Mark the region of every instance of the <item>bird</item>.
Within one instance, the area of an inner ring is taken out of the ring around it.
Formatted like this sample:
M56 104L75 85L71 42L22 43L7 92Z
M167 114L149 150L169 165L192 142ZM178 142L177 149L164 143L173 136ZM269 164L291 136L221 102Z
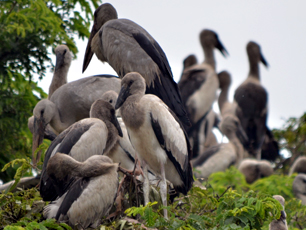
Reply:
M130 141L125 124L120 116L118 117L117 115L117 119L121 128L123 136L118 138L117 142L116 143L110 150L107 154L107 156L111 158L114 163L120 163L120 167L121 167L130 171L134 169L136 152ZM114 108L117 102L118 94L114 91L111 90L106 92L102 95L101 99L106 101L110 103Z
M267 177L273 174L273 169L269 161L265 160L247 159L249 158L242 160L238 168L239 171L244 174L247 183L251 184L252 183L258 179L262 178Z
M306 167L305 169L306 161L306 156L299 156L294 162L292 166L290 167L289 176L290 176L294 173L302 173L306 174Z
M229 72L227 71L221 71L218 75L220 86L221 91L219 95L218 100L219 109L221 113L221 116L225 116L229 114L232 115L236 116L236 111L237 105L236 101L230 102L228 98L229 88L231 84L231 76ZM274 161L279 155L279 151L278 144L273 135L273 134L270 129L266 126L265 131L264 141L261 148L261 159L265 159L267 160ZM240 140L240 141L245 147L248 143L245 138L244 138ZM252 157L246 152L245 151L244 157Z
M264 141L266 129L266 125L268 109L268 94L265 88L260 84L259 62L262 62L268 68L268 64L265 59L261 52L261 48L256 42L249 41L246 48L248 56L250 68L247 78L235 91L234 95L234 99L237 104L236 113L244 129L248 136L249 141L244 147L250 155L255 157L257 160L261 159L261 147Z
M49 99L55 91L61 86L67 83L67 76L71 63L72 59L72 55L68 47L68 46L62 44L62 45L57 46L55 50L56 59L56 63L54 72L51 84L50 83L48 97Z
M49 160L47 167L47 174L55 181L63 181L68 177L75 177L76 179L64 189L64 193L55 200L48 204L44 209L43 214L46 219L54 218L58 221L67 223L73 228L77 226L81 227L82 229L93 228L97 228L100 223L103 216L107 216L113 204L116 197L118 186L118 164L113 162L109 157L101 155L94 155L90 157L84 162L80 162L68 155L58 152ZM53 183L57 186L62 186L61 183Z
M89 64L94 53L100 61L108 63L117 73L121 79L129 72L139 72L145 80L146 84L146 93L155 95L162 99L167 106L172 109L182 122L188 127L190 123L185 108L182 102L181 96L176 82L174 81L171 69L165 53L157 42L144 28L132 21L127 19L118 19L117 11L110 3L104 3L95 10L94 17L94 22L87 45L83 65L83 73Z
M183 60L183 71L187 68L188 68L196 64L197 64L198 61L197 60L196 56L193 54L189 55Z
M273 198L279 201L283 208L282 212L281 210L281 215L279 219L275 220L272 221L269 225L269 230L288 230L288 228L286 220L285 204L285 200L282 196L278 195L274 195Z
M207 178L212 173L220 171L224 171L232 165L238 166L243 157L243 147L239 140L237 136L240 135L247 139L247 136L242 128L238 118L232 115L228 115L221 120L220 125L220 129L222 133L226 135L229 140L229 143L224 143L218 144L207 149L196 158L192 162L195 169L195 173L196 177L200 178L202 177Z
M197 140L200 131L199 130L202 122L204 122L207 115L212 108L213 103L217 97L217 90L219 87L219 83L216 71L216 63L214 55L214 49L217 48L223 55L225 58L228 53L219 39L217 33L211 30L205 29L200 32L200 40L205 57L203 63L195 64L185 68L178 84L182 96L183 102L187 109L187 112L191 122L192 126L186 129L189 137L193 138L193 156L197 157L199 153L198 149L199 149Z
M144 78L138 72L132 72L125 75L121 83L121 89L115 107L116 109L120 108L120 112L129 134L131 142L137 153L142 164L145 179L143 185L145 205L149 202L149 196L148 168L156 175L161 177L160 190L163 205L167 206L167 187L166 180L170 181L173 185L177 193L182 193L186 195L193 183L192 170L190 162L192 153L187 135L180 121L166 104L161 99L154 95L150 94L145 94L146 87ZM164 209L164 215L167 219L167 210Z
M46 168L49 160L53 157L56 152L58 152L69 155L76 160L83 162L91 156L94 155L102 155L108 153L118 141L118 138L123 136L120 126L116 117L114 107L109 103L101 99L97 99L92 105L90 111L90 118L83 119L73 124L56 137L54 141L50 145L46 152L41 175L40 190L40 194L44 201L52 201L58 196L60 196L64 194L65 189L61 187L54 187L46 172ZM61 183L68 184L73 182L75 178L65 178L65 180Z
M121 79L112 75L97 75L95 76L86 77L63 85L56 90L49 99L43 99L38 102L34 108L33 112L34 120L34 124L32 150L33 157L32 158L33 164L39 161L41 153L39 151L36 157L34 155L36 149L43 141L45 127L49 124L54 129L56 136L74 123L82 119L89 117L89 113L91 106L95 100L99 99L107 90L113 90L119 93L121 81Z
M296 198L301 200L303 205L306 205L306 174L304 173L299 173L295 178L292 185L292 189L294 194Z
M72 59L72 55L67 45L61 44L63 45L58 45L55 49L56 61L55 68L51 83L49 89L48 95L48 99L50 98L56 89L57 89L61 86L67 83L67 76L71 63ZM47 125L44 132L44 138L52 141L55 139L56 135L56 131L49 125ZM31 116L28 120L28 127L32 134L33 134L34 130L34 116Z

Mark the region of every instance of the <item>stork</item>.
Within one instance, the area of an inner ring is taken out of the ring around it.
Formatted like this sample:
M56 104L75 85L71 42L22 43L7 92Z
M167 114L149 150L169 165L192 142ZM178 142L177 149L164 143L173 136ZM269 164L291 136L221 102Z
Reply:
M272 221L269 225L269 230L288 230L288 228L286 220L285 204L285 200L282 196L278 195L274 195L273 198L279 201L280 204L282 205L283 209L281 212L281 215L279 219L275 220Z
M167 105L159 98L154 95L149 94L145 94L146 87L145 80L139 73L131 72L122 79L122 85L116 105L116 109L120 107L121 116L126 126L132 143L139 156L142 163L145 178L143 187L144 193L145 204L149 203L149 193L148 168L156 175L160 176L162 179L160 186L160 191L163 204L165 207L167 204L167 188L166 179L172 183L176 191L186 195L192 185L193 180L190 159L192 154L187 135L179 120ZM164 210L164 216L167 217L167 210Z
M109 212L115 200L118 187L118 163L113 163L109 157L100 155L96 155L89 157L85 162L80 162L68 155L57 152L48 162L47 169L47 174L55 181L54 186L63 186L58 190L63 190L64 194L60 195L57 199L46 206L43 212L44 217L48 219L54 218L58 221L67 223L73 228L77 226L81 227L83 229L87 229L88 227L97 228L100 223L102 217L108 215ZM71 184L61 184L67 177L76 178Z
M248 153L253 156L257 159L261 159L261 147L264 141L266 129L266 124L268 108L268 94L265 88L261 85L260 81L259 66L259 62L262 62L267 68L268 64L262 54L260 47L257 43L251 41L247 44L247 48L246 48L249 60L250 70L247 79L235 90L234 99L237 104L236 113L249 139L248 143L244 146Z
M292 189L294 194L296 198L301 200L303 205L306 205L306 174L304 173L299 173L295 178L292 185Z
M49 159L53 157L56 152L60 152L69 155L78 161L84 161L93 155L100 155L108 153L118 141L119 136L122 136L122 132L116 116L114 107L109 103L98 98L93 104L90 111L90 118L83 119L75 123L58 135L49 147L46 153L41 177L40 190L41 197L46 201L54 200L58 196L62 196L65 192L65 186L54 187L52 182L46 172L46 169ZM64 184L68 184L73 182L76 178L64 178L66 179L60 183Z
M252 183L258 179L265 177L267 177L273 174L273 168L269 161L265 160L248 159L244 159L240 164L238 168L239 171L244 174L247 183L251 184Z
M107 62L117 73L120 78L123 78L127 73L135 71L140 73L145 80L146 84L146 93L155 94L165 102L174 112L184 124L189 125L189 120L183 104L181 98L180 92L174 79L166 55L160 46L150 34L143 28L131 20L125 19L118 19L116 10L110 3L106 3L99 6L94 13L94 22L88 42L83 63L83 73L89 65L94 52L101 62Z
M40 158L40 151L35 158L34 156L35 150L42 142L45 128L49 124L55 131L57 135L74 123L82 119L89 117L89 113L91 106L95 100L99 99L107 90L113 90L119 93L120 87L121 79L112 75L98 75L80 79L66 84L57 89L52 95L50 99L44 99L38 102L33 110L34 120L33 142L32 147L33 159L33 163L36 163Z
M227 52L219 39L217 34L213 30L203 29L200 34L200 40L203 50L205 58L203 62L204 63L192 65L184 70L178 85L182 95L183 102L187 109L188 114L192 124L191 128L187 129L188 134L193 140L193 153L194 157L197 157L200 148L197 146L199 142L199 132L204 132L199 130L202 122L204 122L207 115L211 109L213 103L217 97L216 92L219 87L219 83L216 71L216 63L214 55L214 49L216 48L226 57Z

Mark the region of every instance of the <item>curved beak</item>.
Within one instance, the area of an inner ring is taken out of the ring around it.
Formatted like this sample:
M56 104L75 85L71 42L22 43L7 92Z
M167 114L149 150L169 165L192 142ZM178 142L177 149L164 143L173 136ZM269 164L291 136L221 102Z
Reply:
M115 104L115 109L116 109L120 108L130 94L129 89L127 86L122 86L121 91L120 89L119 95L117 99L116 106Z
M238 128L236 132L236 135L243 145L244 146L248 143L249 139L248 141L248 137L240 123L239 122Z
M229 54L219 39L216 41L218 42L216 46L217 49L221 52L224 57L229 56Z
M260 54L260 60L266 67L270 67L269 66L267 62L262 54Z
M99 29L96 23L95 22L92 28L91 32L87 45L84 58L82 72L83 74L84 72L87 68L92 58L93 54L93 52L91 48L91 43L93 38L99 30Z
M35 116L34 119L34 128L33 132L32 149L32 160L34 165L36 165L39 160L41 155L41 151L37 152L36 158L35 156L35 152L36 150L43 141L44 137L44 132L46 125L43 118L37 119Z
M112 121L111 121L114 125L118 131L118 135L121 137L123 137L123 133L120 125L115 115L112 117Z

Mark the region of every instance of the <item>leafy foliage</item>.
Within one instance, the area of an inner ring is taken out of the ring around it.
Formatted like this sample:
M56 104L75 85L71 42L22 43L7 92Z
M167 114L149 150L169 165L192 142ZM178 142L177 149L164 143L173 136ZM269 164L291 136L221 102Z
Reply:
M51 49L65 42L76 56L77 50L74 39L76 35L83 39L89 35L89 26L93 18L91 6L97 7L101 0L93 0L89 1L81 0L54 0L50 1L40 0L13 0L11 1L1 1L0 8L0 39L1 43L0 50L0 95L1 99L0 106L0 168L9 161L19 158L31 157L31 134L27 126L27 120L32 114L33 109L38 100L48 95L31 80L34 75L43 78L48 68L52 66L50 55ZM10 168L9 170L0 173L0 179L5 182L13 178L16 169Z

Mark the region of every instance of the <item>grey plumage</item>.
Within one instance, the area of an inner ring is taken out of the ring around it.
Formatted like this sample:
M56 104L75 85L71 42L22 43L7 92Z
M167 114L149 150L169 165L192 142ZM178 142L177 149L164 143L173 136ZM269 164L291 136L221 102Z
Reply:
M249 42L247 45L247 52L249 60L250 70L247 79L235 90L234 99L237 104L236 113L244 129L248 136L248 142L244 146L250 155L257 159L261 159L261 147L264 141L266 129L266 124L268 108L268 94L265 88L260 84L259 62L262 62L265 66L269 66L268 65L261 52L260 46L254 42Z
M56 152L60 152L69 155L78 161L82 162L84 161L93 155L100 155L108 153L111 150L118 140L119 136L122 136L122 132L116 116L114 107L106 101L100 99L95 101L92 106L90 112L91 118L83 119L75 123L58 135L49 147L46 153L41 176L40 191L41 196L45 201L53 200L58 196L63 195L65 189L75 178L66 178L61 182L63 186L54 187L51 180L46 172L46 168L49 160L53 157Z
M279 201L282 206L283 206L283 210L281 211L281 215L279 219L275 220L272 221L269 226L269 230L288 230L286 219L285 204L285 200L282 196L278 195L274 195L273 198Z
M292 166L290 167L289 176L290 176L294 173L301 173L306 174L306 156L299 156L294 162Z
M144 188L145 203L148 203L148 168L155 174L163 178L160 184L161 190L161 194L163 205L167 205L166 194L167 190L166 179L170 181L174 186L177 192L181 192L186 195L192 185L193 180L192 175L192 169L189 161L192 153L189 145L188 138L178 119L170 109L155 95L145 94L145 82L139 73L132 72L126 75L122 80L122 85L117 102L116 108L120 108L121 115L129 133L130 139L142 162L143 170L145 175ZM164 215L167 216L166 210Z
M292 188L294 193L295 197L301 200L303 205L306 205L306 174L302 173L299 173L295 178L293 182Z
M139 72L145 80L146 84L146 93L157 95L160 98L169 106L184 124L189 125L189 120L183 104L181 98L177 85L173 78L172 72L166 56L162 49L152 36L143 28L131 20L125 19L119 19L115 8L110 3L106 3L99 6L96 10L94 16L94 23L86 50L83 65L83 73L86 69L94 53L96 54L97 58L103 62L108 62L122 79L129 72Z
M67 223L72 227L78 226L84 229L89 227L96 228L100 222L102 217L107 215L113 204L115 199L118 187L118 164L114 164L107 156L96 155L92 156L83 162L78 162L68 155L60 153L56 153L48 162L47 171L48 175L53 179L55 186L60 186L55 182L64 180L67 177L76 177L77 179L70 184L65 190L65 193L45 207L43 214L46 219L54 218L58 221Z
M265 177L267 177L273 174L273 169L271 165L268 161L264 160L248 159L244 159L240 164L238 168L240 172L244 174L246 181L251 184L252 183L258 179Z
M54 92L50 99L44 99L38 102L33 110L34 120L33 142L32 146L33 162L36 162L40 157L40 152L35 159L34 154L37 147L42 143L45 127L49 124L55 131L57 135L74 123L82 119L89 117L90 108L94 101L100 98L107 90L113 90L119 93L120 87L121 79L111 75L98 75L96 76L88 77L77 80L63 85Z

